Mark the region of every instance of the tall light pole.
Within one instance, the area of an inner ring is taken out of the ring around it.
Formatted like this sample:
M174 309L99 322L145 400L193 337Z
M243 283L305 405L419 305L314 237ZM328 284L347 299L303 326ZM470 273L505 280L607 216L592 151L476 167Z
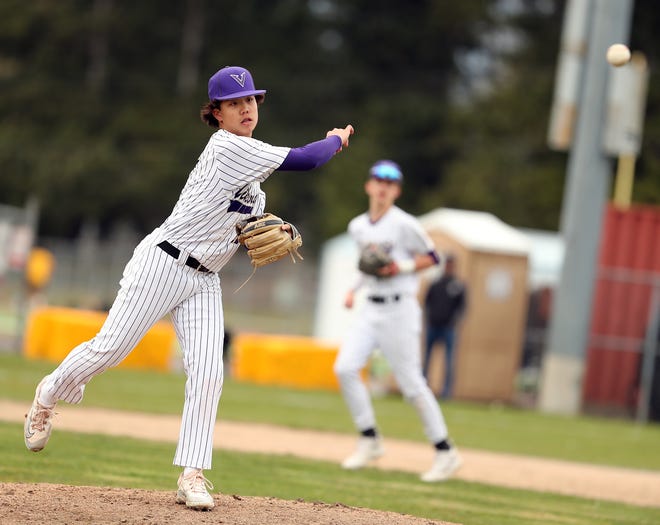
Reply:
M595 274L603 215L610 189L611 162L603 148L603 132L605 121L608 72L609 65L605 59L606 50L612 43L628 43L632 16L633 0L588 0L588 31L587 46L577 108L577 117L574 137L569 156L561 219L561 233L565 246L565 254L559 284L554 297L548 345L544 358L539 401L539 408L544 411L571 414L580 412L586 349L591 319Z

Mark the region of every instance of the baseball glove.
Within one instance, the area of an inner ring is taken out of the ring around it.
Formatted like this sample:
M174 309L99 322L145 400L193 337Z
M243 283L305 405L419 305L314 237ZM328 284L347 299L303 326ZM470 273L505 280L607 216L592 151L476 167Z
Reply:
M298 249L302 244L302 237L295 226L270 213L250 217L238 223L236 227L238 243L246 247L248 255L255 269L276 261L289 254L295 264L295 256L302 260L304 258L298 253ZM282 226L289 224L291 231L283 230Z
M388 253L379 244L369 244L361 251L358 263L358 269L362 272L369 275L380 277L383 277L377 272L382 268L392 263L392 259Z

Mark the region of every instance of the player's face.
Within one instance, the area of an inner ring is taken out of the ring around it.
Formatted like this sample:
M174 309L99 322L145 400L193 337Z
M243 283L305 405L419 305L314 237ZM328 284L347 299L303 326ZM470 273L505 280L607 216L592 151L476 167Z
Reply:
M371 178L367 180L365 187L366 192L372 201L385 206L393 204L394 202L399 196L401 192L401 188L400 184L394 181Z
M248 96L224 101L222 101L219 109L214 110L214 115L220 124L220 128L239 136L251 137L253 132L257 125L258 121L258 105L254 96Z

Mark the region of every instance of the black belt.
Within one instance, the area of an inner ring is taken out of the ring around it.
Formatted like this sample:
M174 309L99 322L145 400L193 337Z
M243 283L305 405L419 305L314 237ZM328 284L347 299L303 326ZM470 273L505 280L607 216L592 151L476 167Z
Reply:
M399 301L401 297L399 294L396 294L392 296L368 296L368 300L375 303L379 303L381 304L389 302L397 302Z
M168 242L167 241L163 241L157 245L160 248L173 258L178 259L180 254L180 250ZM192 256L188 256L187 260L186 260L184 264L198 271L205 273L210 273L210 270L208 269Z

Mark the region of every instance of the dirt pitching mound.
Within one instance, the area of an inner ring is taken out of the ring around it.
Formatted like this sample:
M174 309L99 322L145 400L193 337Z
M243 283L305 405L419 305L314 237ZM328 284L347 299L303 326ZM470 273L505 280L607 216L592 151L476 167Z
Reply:
M0 522L4 525L16 525L40 523L59 524L90 523L101 524L197 524L248 525L268 524L273 525L372 525L378 523L393 525L452 525L447 523L395 513L351 507L338 503L333 504L320 502L292 501L269 498L214 494L215 508L209 512L194 511L175 503L175 492L163 491L39 484L0 483Z

